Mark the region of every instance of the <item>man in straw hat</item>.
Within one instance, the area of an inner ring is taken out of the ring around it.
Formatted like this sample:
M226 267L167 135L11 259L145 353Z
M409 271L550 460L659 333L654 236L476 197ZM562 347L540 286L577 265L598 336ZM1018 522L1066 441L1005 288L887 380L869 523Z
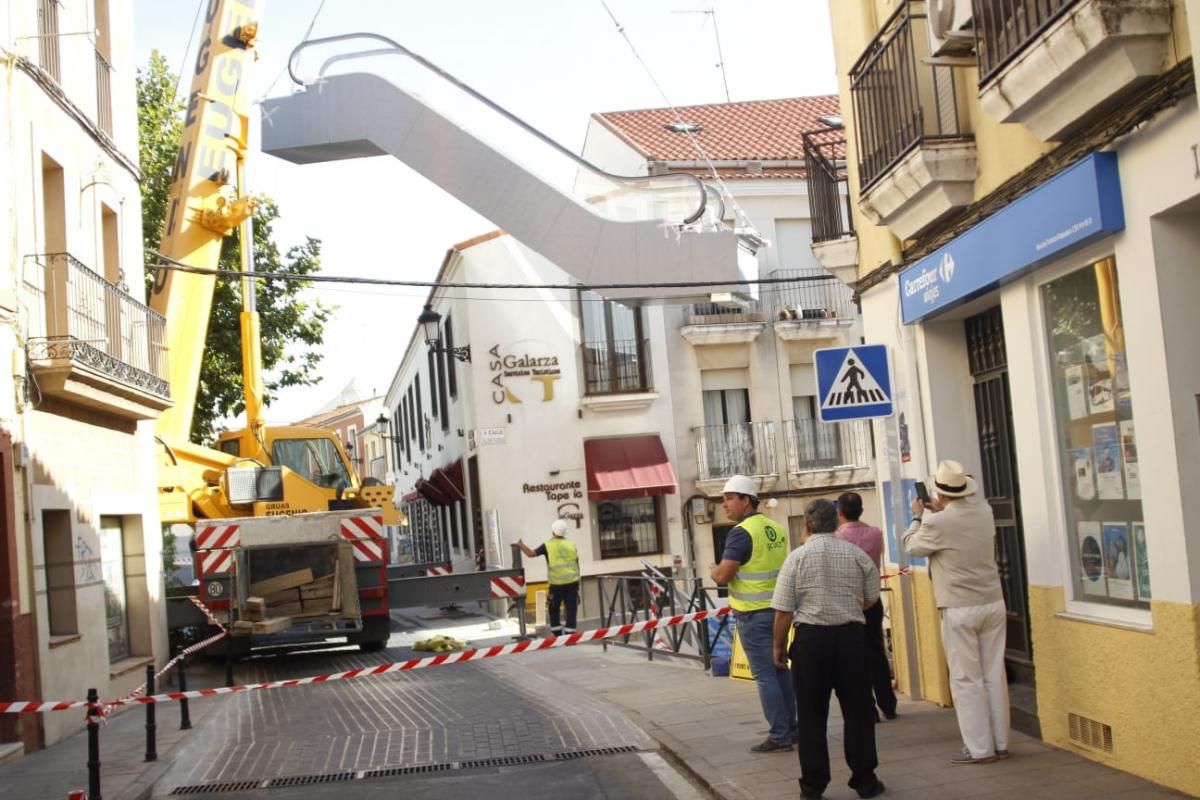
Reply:
M951 690L964 747L961 754L950 759L955 764L982 764L1008 757L1009 703L1004 661L1006 630L1006 612L995 556L993 513L987 501L977 494L977 484L957 461L943 460L930 482L937 495L926 502L915 500L912 506L914 518L904 536L904 546L909 555L929 557L929 572L941 620L942 639L951 679Z

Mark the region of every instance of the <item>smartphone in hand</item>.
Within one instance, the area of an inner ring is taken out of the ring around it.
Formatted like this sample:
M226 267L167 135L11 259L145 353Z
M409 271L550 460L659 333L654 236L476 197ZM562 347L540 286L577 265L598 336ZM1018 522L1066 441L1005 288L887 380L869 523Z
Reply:
M918 499L924 504L928 504L931 499L927 488L924 482L919 481L915 483L915 488Z

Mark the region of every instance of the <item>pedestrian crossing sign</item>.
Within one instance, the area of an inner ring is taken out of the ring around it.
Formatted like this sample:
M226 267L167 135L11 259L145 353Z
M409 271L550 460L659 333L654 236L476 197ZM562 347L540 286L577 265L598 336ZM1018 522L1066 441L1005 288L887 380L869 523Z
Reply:
M829 422L888 417L895 413L893 398L889 355L886 345L861 345L852 347L824 348L813 353L819 399L818 415L822 421Z

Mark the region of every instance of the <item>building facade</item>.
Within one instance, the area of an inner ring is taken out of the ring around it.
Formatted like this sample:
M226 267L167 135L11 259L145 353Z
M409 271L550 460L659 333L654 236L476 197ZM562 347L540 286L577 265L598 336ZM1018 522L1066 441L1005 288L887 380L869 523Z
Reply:
M1004 3L841 1L830 3L847 137L846 163L856 236L842 251L855 253L866 340L890 345L902 413L902 474L879 476L884 497L897 485L905 516L914 481L931 474L940 459L959 459L976 475L996 517L996 552L1009 614L1007 657L1014 726L1113 766L1190 793L1200 792L1200 777L1189 754L1200 748L1196 727L1167 709L1199 699L1200 567L1194 486L1200 485L1200 434L1196 418L1200 370L1188 351L1197 334L1194 309L1200 298L1200 273L1192 267L1200 202L1197 111L1189 32L1200 10L1153 0L1133 4L1102 0ZM915 633L917 674L899 657L901 685L937 702L951 703L926 566L916 562L912 587ZM899 562L895 535L900 519L889 540L889 557Z
M478 291L434 290L428 301L440 318L441 353L431 350L417 331L386 396L392 470L410 522L401 539L401 560L453 563L455 570L510 563L512 542L540 543L557 517L569 518L582 561L585 618L599 615L596 576L641 573L644 561L673 574L695 575L721 556L724 537L735 521L722 518L720 489L732 474L753 475L764 496L779 499L767 512L799 533L805 500L854 488L864 493L869 519L875 517L873 443L868 425L820 423L812 364L814 349L858 342L862 330L849 288L813 258L803 131L829 129L820 118L838 113L834 97L705 106L678 110L706 143L724 187L728 225L758 232L777 246L761 248L756 274L779 282L737 294L717 291L708 303L668 301L641 306L619 304L587 290ZM672 114L666 109L595 115L583 156L605 170L627 174L688 171L711 176L711 171L673 146ZM563 287L573 277L513 239L497 232L457 245L448 254L438 282L513 283ZM525 572L533 585L544 580L545 563L536 559Z
M120 697L143 681L145 664L164 661L167 649L162 593L161 540L157 506L153 420L170 404L162 343L163 319L144 305L144 293L131 6L104 0L41 1L6 5L0 19L4 79L0 84L0 219L2 344L9 367L0 378L0 494L4 499L0 602L5 610L0 626L0 697L82 699L92 686L105 698ZM83 726L79 714L43 714L0 720L0 741L17 742L27 749L48 745Z

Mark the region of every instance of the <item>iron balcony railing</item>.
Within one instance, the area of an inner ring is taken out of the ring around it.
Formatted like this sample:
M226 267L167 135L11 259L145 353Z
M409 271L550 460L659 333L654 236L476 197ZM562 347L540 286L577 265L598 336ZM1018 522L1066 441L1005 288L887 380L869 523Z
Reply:
M1079 0L974 0L973 12L980 83L986 84L1071 7L1078 4Z
M97 124L101 131L111 137L113 132L112 98L111 93L111 77L112 69L109 63L99 50L95 50L96 74L97 110Z
M873 462L873 443L869 423L863 421L828 423L815 419L798 419L785 421L785 441L788 472L799 473L837 469L859 469L868 467Z
M134 298L123 288L111 283L68 253L26 256L22 281L28 298L29 337L26 349L32 362L66 359L88 366L112 378L163 398L170 398L164 340L165 322L162 316Z
M693 304L685 308L685 325L719 325L739 323L764 323L764 316L761 303L755 299L726 303L713 303Z
M816 321L833 319L850 320L856 318L857 310L850 287L821 268L774 270L767 276L772 279L795 278L795 283L773 284L766 294L771 302L771 312L773 319L780 321Z
M774 422L766 421L717 425L700 426L693 429L695 440L698 469L698 480L713 480L727 478L736 474L751 476L778 475Z
M61 84L61 71L59 37L58 0L38 0L37 10L38 18L38 35L39 67L56 82Z
M581 350L585 384L584 391L587 396L612 394L652 392L652 385L648 355L648 340L628 340L607 340L582 343Z
M846 137L839 131L831 130L809 132L802 134L812 225L812 242L817 243L835 240L854 235L853 219L851 212L845 156Z
M851 94L855 114L861 191L866 191L908 153L924 141L965 138L972 134L964 102L960 104L953 67L926 63L931 54L924 4L921 0L908 0L899 6L850 70Z

